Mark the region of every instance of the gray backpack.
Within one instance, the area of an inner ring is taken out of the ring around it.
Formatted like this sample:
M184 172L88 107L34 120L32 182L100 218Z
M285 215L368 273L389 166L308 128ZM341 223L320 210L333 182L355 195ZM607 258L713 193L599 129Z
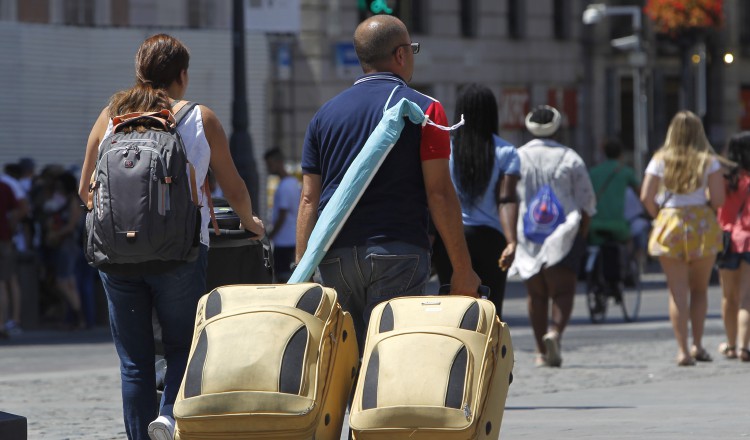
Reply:
M160 272L197 258L200 241L200 218L194 169L188 160L185 147L176 129L180 122L197 103L187 103L173 116L169 110L147 113L133 113L113 118L112 134L101 143L95 169L91 177L87 207L85 253L89 264L106 272L121 273L149 273Z

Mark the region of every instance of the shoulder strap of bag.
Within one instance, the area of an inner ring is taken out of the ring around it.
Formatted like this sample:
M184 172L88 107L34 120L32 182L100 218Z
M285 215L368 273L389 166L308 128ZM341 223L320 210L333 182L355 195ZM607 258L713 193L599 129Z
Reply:
M173 107L173 111L175 123L176 128L184 118L198 103L189 101L178 101Z
M617 174L618 174L622 167L621 163L617 165L617 166L608 176L604 183L596 193L595 196L597 201L607 188Z
M569 149L565 148L557 163L555 167L550 174L544 174L543 168L538 164L533 161L530 154L524 154L527 160L531 163L533 167L536 171L534 174L537 186L541 188L545 184L549 184L552 179L553 179L556 172L561 165ZM524 148L519 148L519 156L523 150L525 153ZM540 174L542 174L541 178L540 180Z
M175 123L175 129L187 115L199 104L197 102L187 101L178 101L173 107L173 111ZM216 235L221 235L220 229L215 215L211 193L209 188L208 179L206 178L203 185L204 194L208 204L211 223ZM197 181L194 167L190 164L189 169L191 183L192 195L191 195L195 203L198 204Z
M666 195L662 201L658 206L659 210L663 209L668 201L670 200L673 195L673 193L667 190L665 186L665 188L664 190Z
M115 133L121 130L128 125L136 124L138 122L147 122L155 123L165 130L170 130L177 125L173 116L169 110L164 109L157 112L136 112L123 115L119 115L112 118L112 133Z
M550 180L553 179L556 172L562 164L565 157L568 151L568 150L566 147L563 153L560 157L559 161L552 172L550 176Z

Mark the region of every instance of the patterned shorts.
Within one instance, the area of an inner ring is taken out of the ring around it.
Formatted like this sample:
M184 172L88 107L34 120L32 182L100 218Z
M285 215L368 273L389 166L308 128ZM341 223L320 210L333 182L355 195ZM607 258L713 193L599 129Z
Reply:
M710 256L714 256L723 249L722 240L722 231L717 221L715 212L707 206L700 205L675 208L662 208L653 223L648 245L648 251L651 256L667 256L688 262L694 260Z

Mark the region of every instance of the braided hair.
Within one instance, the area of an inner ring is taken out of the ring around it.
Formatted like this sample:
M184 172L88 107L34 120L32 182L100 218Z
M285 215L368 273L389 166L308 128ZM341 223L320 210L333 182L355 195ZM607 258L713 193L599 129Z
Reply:
M468 84L462 88L456 104L455 119L459 120L463 114L466 124L452 133L453 163L453 171L460 198L468 204L473 205L479 200L486 190L492 175L495 153L493 136L498 130L498 109L496 100L491 90L485 86L477 84Z

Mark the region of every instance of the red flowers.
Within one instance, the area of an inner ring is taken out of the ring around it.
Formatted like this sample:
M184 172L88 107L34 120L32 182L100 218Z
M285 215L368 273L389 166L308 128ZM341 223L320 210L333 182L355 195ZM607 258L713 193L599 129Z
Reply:
M647 16L653 21L658 32L672 35L676 35L688 30L699 28L720 27L723 22L723 0L648 0L644 10Z

